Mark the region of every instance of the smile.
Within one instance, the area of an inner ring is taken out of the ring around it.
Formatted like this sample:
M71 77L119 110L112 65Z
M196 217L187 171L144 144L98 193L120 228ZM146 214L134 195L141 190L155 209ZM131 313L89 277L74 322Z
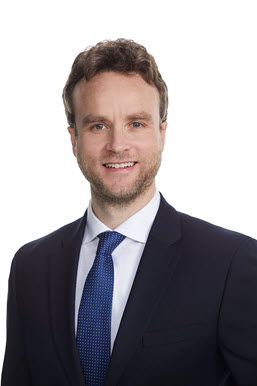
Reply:
M123 169L132 167L137 163L135 162L126 162L122 163L105 163L104 166L108 168Z

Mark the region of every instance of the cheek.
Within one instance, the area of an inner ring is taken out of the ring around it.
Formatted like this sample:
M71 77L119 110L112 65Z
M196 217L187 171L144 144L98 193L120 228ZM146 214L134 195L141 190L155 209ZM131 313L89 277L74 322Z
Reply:
M99 153L99 144L96 144L98 143L87 138L84 137L80 139L77 144L77 151L82 155L85 157L90 157L97 156Z
M150 137L145 137L144 139L138 146L142 152L153 153L161 151L163 147L163 142L160 136L158 135Z

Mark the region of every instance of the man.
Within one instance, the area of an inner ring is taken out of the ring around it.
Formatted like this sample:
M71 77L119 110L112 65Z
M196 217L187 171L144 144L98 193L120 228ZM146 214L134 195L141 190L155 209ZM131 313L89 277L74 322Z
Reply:
M82 172L91 185L91 199L86 214L80 219L40 239L23 246L14 257L9 281L7 343L2 376L2 386L102 386L215 386L257 386L257 242L247 236L218 227L175 211L156 190L155 180L164 146L168 103L167 89L154 60L144 47L125 39L105 41L79 54L74 63L63 94L73 151Z

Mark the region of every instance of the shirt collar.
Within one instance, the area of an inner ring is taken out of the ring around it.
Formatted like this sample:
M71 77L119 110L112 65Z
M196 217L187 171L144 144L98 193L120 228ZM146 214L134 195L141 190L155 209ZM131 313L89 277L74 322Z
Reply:
M160 202L160 193L156 190L154 197L141 209L117 227L114 230L120 233L129 238L142 243L145 243L147 239L152 225L155 217L159 208ZM112 231L96 217L92 209L91 202L90 200L87 212L87 220L83 243L87 243L91 241L95 238L101 233L107 231Z

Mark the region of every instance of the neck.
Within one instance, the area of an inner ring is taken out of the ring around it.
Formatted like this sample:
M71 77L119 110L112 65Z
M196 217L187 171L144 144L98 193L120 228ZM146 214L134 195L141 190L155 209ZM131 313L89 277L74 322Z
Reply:
M134 200L131 202L129 202L125 205L112 205L108 203L104 202L100 200L92 193L92 198L91 202L93 211L97 218L104 224L111 229L114 229L134 214L145 206L154 196L156 189L154 184L150 188Z

